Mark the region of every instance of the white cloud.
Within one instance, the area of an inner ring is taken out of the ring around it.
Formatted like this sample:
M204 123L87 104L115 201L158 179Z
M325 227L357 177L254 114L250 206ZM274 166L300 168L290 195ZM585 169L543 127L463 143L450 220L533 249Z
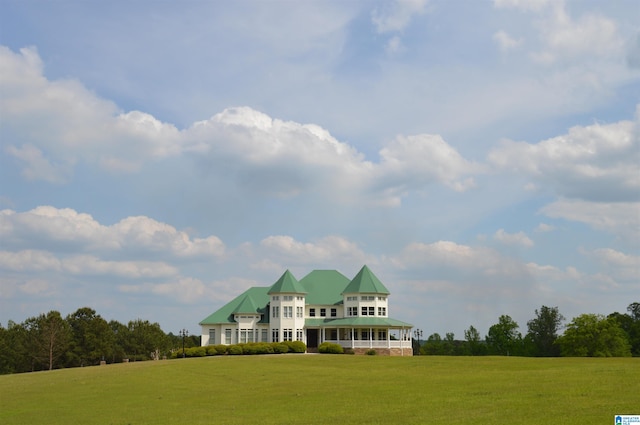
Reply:
M555 227L551 225L545 223L541 223L536 227L535 231L540 233L544 233L551 232L555 230Z
M605 231L616 235L625 240L634 241L640 240L640 202L598 203L580 200L560 199L540 209L542 213L553 218L561 218L586 224L595 229Z
M500 168L516 171L530 176L563 196L598 201L630 201L638 199L640 191L640 175L637 171L637 165L640 161L640 141L637 130L637 122L621 121L613 124L595 124L585 127L579 126L571 128L567 134L542 141L536 144L506 141L489 153L488 158L489 162Z
M534 243L524 232L520 232L512 234L508 233L503 229L499 229L494 235L494 239L506 245L518 246L527 247L533 247Z
M110 226L101 225L89 214L79 213L72 209L60 209L49 206L41 206L32 210L21 213L10 210L0 210L0 237L13 246L50 246L59 250L66 245L75 250L86 250L96 252L118 252L123 251L132 256L143 256L147 253L176 256L182 258L212 258L224 255L225 247L222 241L214 235L204 238L191 238L185 231L179 231L172 226L143 216L128 217Z
M501 30L493 34L493 40L497 43L499 47L502 52L507 52L511 50L515 49L522 45L523 41L522 39L516 39L512 38L509 34L502 30Z
M523 10L539 11L543 9L553 1L561 4L562 0L494 0L493 3L496 8L513 8Z
M375 9L372 13L372 20L378 33L398 32L404 30L409 24L415 15L419 15L424 13L428 0L395 0L385 6L384 10Z

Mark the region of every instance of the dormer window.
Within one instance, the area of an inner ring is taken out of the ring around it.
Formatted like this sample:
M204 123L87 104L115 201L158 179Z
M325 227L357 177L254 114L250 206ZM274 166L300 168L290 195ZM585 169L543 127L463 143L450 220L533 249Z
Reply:
M316 315L316 309L314 308L310 308L309 312L309 316L311 317L315 317Z

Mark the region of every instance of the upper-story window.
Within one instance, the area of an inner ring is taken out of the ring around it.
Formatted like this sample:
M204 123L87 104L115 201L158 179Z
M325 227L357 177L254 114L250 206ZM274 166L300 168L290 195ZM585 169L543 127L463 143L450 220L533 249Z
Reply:
M337 317L337 309L335 308L331 308L331 317Z
M299 301L303 301L304 299L304 297L302 296L298 296L295 298Z
M374 316L374 307L367 307L363 306L362 308L361 306L361 315L364 316Z
M386 307L378 307L378 316L386 316Z
M347 314L352 317L353 316L357 316L358 314L358 308L356 307L348 307Z
M320 311L320 316L322 317L326 317L326 308L321 308Z
M303 318L303 314L304 308L300 306L297 306L296 309L296 317L299 318Z
M309 312L309 316L311 317L315 317L316 315L316 309L314 308L310 308Z
M293 296L289 295L285 295L284 297L283 295L283 300L286 301L291 301L293 300Z
M283 306L283 317L286 318L292 318L293 316L293 307L291 306Z
M279 316L279 307L277 306L273 306L272 309L272 317L274 318L278 318Z
M378 300L381 301L386 301L387 298L382 296L378 296Z
M273 301L277 301L279 300L279 296L277 295L273 296L272 295L272 299Z
M363 295L362 297L361 295L361 301L374 301L375 299L375 297L373 296L367 296Z
M357 301L358 297L356 296L347 296L347 301Z

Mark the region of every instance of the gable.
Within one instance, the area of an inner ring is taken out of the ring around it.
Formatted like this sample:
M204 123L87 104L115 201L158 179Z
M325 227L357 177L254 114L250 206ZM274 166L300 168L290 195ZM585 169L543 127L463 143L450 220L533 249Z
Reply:
M388 290L366 265L365 265L344 290L341 294L354 293L367 293L384 294L389 295L390 293Z
M261 322L268 322L269 316L266 311L267 304L269 303L268 287L252 287L247 290L222 307L200 322L199 325L208 325L224 323L235 323L234 318L234 313L241 313L237 310L244 310L253 306L256 311L240 311L243 313L263 314L263 318Z

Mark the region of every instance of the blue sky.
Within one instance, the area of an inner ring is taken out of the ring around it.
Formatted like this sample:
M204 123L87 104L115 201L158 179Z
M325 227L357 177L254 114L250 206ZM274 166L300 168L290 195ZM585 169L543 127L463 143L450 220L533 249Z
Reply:
M336 269L351 278L366 263L391 290L390 314L430 333L454 332L459 339L471 324L484 335L501 314L511 314L525 334L527 322L542 305L557 306L568 319L582 313L623 312L640 294L640 9L636 0L590 1L542 0L351 2L228 2L118 1L97 3L1 0L0 11L0 324L56 309L65 315L87 305L106 318L123 321L138 318L159 322L165 331L199 333L198 322L249 286L269 286L288 268L299 278L314 269Z

